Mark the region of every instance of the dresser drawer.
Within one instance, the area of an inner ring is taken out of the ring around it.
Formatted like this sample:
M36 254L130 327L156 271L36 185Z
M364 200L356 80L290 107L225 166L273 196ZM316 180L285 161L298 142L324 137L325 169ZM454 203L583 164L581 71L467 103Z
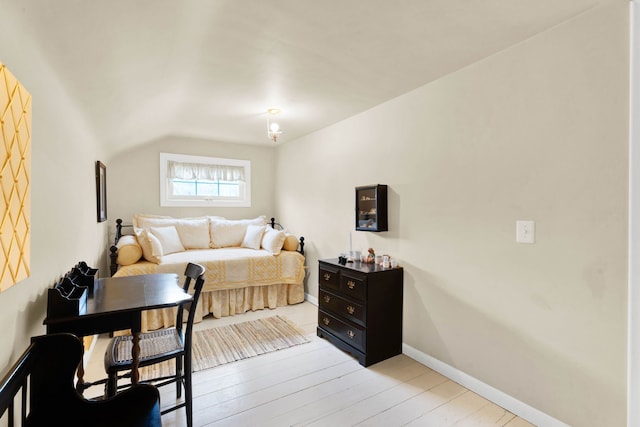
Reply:
M360 324L364 327L366 321L364 305L347 300L339 296L321 289L319 293L320 308L334 313L341 318L346 318L352 321Z
M340 278L339 270L328 266L321 265L319 268L319 279L320 287L327 286L325 287L329 288L336 290L340 290Z
M343 294L351 298L361 300L365 300L366 292L366 276L362 275L351 274L347 272L343 271L340 276L340 289Z
M332 333L340 339L357 349L364 352L366 343L365 333L364 329L357 326L351 325L346 322L340 320L331 314L322 310L319 310L318 315L318 325L327 331Z

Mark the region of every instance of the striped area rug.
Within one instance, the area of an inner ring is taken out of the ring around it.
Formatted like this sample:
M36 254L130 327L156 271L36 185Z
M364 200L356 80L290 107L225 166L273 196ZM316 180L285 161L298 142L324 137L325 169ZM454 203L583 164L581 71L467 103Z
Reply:
M292 321L280 316L272 316L272 317L212 328L200 331L193 331L193 352L192 363L194 372L215 367L216 366L306 343L310 341L297 327ZM156 377L171 375L175 373L175 360L165 362L140 369L140 375L143 380Z

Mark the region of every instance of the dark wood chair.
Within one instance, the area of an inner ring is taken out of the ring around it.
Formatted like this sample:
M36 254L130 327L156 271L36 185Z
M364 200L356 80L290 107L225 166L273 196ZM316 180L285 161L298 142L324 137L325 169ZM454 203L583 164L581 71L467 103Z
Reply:
M190 302L183 304L178 308L175 327L148 332L140 334L140 349L139 368L175 359L175 375L145 380L154 384L159 387L175 382L177 398L181 398L183 387L185 394L184 402L162 410L162 415L185 406L188 427L192 426L193 413L192 406L192 331L196 308L204 282L204 276L205 269L200 264L188 263L185 272L185 282L183 288L185 292L189 290L191 282L195 281L193 288L193 298ZM107 385L107 396L113 396L118 388L117 383L118 378L129 377L132 363L131 357L132 335L125 335L112 338L105 353L104 365L108 376ZM188 311L186 326L184 324L184 310ZM127 370L128 374L118 375Z
M161 422L158 390L151 385L137 385L112 398L97 400L88 400L78 393L74 386L74 375L83 355L83 345L79 338L70 334L65 333L41 336L32 338L31 344L16 363L4 373L0 389L0 418L6 414L7 426L43 426L62 425L70 427L90 426L105 427L150 427L161 426Z

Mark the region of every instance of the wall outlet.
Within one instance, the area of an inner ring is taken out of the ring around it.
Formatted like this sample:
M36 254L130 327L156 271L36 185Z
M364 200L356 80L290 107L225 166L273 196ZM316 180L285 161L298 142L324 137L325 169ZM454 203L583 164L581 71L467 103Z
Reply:
M531 244L535 243L535 222L526 220L516 220L516 243L522 243Z

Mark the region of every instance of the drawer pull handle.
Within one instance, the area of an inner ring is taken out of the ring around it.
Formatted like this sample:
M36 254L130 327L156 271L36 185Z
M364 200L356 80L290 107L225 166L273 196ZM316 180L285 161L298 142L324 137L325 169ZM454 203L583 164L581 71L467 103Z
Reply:
M331 297L329 295L325 295L324 298L323 297L325 303L329 303L331 301Z
M353 315L354 311L355 313L355 308L353 306L349 305L346 308L347 312L352 315Z
M355 337L355 333L351 330L349 330L347 334L351 340L352 339Z
M354 289L355 285L356 285L355 281L348 280L350 281L347 282L347 287L350 289Z
M323 318L323 322L327 327L330 323L330 319L326 317Z
M331 277L332 276L328 273L324 273L324 277L323 275L325 281L329 281Z

